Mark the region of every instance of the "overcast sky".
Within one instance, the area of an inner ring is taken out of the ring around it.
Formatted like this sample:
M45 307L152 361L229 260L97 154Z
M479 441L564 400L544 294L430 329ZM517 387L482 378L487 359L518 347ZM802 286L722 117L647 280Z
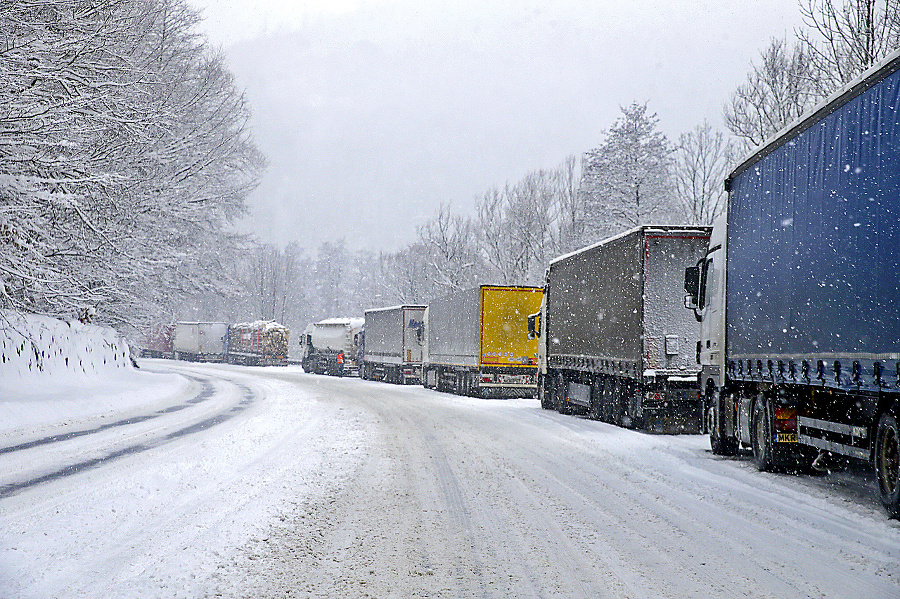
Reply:
M801 23L795 0L713 0L637 2L626 0L443 0L395 1L187 0L206 15L201 31L224 49L239 86L246 91L252 107L254 138L269 160L268 170L250 202L253 213L248 225L262 240L281 244L296 241L313 250L323 241L346 240L349 249L395 250L415 239L415 227L434 215L439 204L450 202L454 211L466 214L490 187L517 181L530 171L558 166L568 155L578 155L598 145L624 105L646 101L672 142L705 119L720 127L723 104L771 38L789 35Z

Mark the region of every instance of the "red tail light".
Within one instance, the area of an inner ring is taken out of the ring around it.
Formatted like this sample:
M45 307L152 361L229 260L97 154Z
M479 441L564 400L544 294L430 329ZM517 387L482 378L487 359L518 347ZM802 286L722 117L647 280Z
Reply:
M774 430L780 432L797 432L797 409L775 407L775 413Z

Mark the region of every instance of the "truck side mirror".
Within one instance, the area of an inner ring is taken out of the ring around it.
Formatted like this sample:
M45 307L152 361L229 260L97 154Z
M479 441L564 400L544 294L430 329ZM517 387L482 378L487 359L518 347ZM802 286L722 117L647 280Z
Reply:
M685 268L684 284L684 288L687 294L684 298L684 307L694 311L696 320L701 322L701 317L699 311L700 308L698 300L700 289L701 269L699 265Z
M694 298L694 303L696 303L696 299L699 294L700 282L700 266L692 266L685 269L684 282L684 289L688 295Z
M540 337L540 312L533 314L528 316L528 339L534 339Z

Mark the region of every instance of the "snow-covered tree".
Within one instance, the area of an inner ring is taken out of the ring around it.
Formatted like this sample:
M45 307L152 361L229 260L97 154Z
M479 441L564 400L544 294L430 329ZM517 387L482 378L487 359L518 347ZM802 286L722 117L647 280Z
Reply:
M426 269L420 274L430 282L438 295L474 286L480 283L479 276L483 269L474 227L471 219L452 214L449 205L442 204L436 217L417 228L421 248L425 254Z
M681 219L674 197L671 173L672 148L664 134L658 130L658 116L648 112L647 104L635 103L621 108L622 114L606 133L604 142L597 148L587 152L583 164L580 191L584 194L587 207L585 218L585 233L591 241L601 239L609 234L643 224Z
M298 244L291 244L283 249L272 245L260 245L256 247L249 262L245 288L251 299L242 320L276 320L283 324L292 323L304 296L302 278L308 274L304 258Z
M435 288L435 284L424 275L428 270L428 249L422 241L417 241L394 253L383 252L379 254L377 262L377 270L379 274L377 280L376 295L380 300L381 307L397 304L407 304L424 303L429 299L441 294Z
M795 44L785 39L773 39L768 48L761 53L759 64L753 64L746 81L736 89L723 111L727 128L744 143L744 150L757 147L817 103L900 47L900 0L800 0L800 9L806 27L797 30Z
M574 155L569 157L556 169L555 185L554 220L555 224L552 245L554 255L559 255L567 253L585 245L584 229L586 212L585 195L579 193L580 165L578 160Z
M746 81L734 91L729 102L724 109L725 124L732 133L741 140L746 150L758 146L799 116L814 103L816 92L811 77L812 67L809 55L802 44L792 45L785 39L773 39L768 47L760 54L761 62L753 65Z
M181 0L7 0L0 6L0 306L64 316L95 308L103 321L132 324L203 290L228 285L219 266L243 247L243 240L226 232L229 222L244 211L244 198L255 183L263 163L246 129L249 112L221 58L193 31L200 17Z
M486 192L478 206L477 231L480 249L491 274L490 280L502 284L537 284L541 282L546 264L556 253L559 234L557 229L563 208L565 186L562 170L539 170L530 172L516 184L508 184L502 189L494 188Z
M336 242L324 242L319 246L316 258L314 276L319 305L316 318L324 318L342 316L348 316L346 312L349 304L345 288L348 257L345 241L342 239Z

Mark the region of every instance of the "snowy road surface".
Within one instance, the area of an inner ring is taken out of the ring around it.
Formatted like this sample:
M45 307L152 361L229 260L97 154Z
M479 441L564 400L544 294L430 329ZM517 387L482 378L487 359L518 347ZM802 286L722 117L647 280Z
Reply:
M712 457L704 436L653 436L541 410L536 400L480 400L373 382L307 375L294 368L254 369L148 360L142 370L178 371L180 385L164 374L168 393L137 390L120 412L66 414L69 403L42 404L41 425L4 422L0 431L0 598L94 597L320 597L324 598L495 597L651 598L724 597L900 598L900 523L886 519L865 476L851 472L815 478L758 473L748 460Z

